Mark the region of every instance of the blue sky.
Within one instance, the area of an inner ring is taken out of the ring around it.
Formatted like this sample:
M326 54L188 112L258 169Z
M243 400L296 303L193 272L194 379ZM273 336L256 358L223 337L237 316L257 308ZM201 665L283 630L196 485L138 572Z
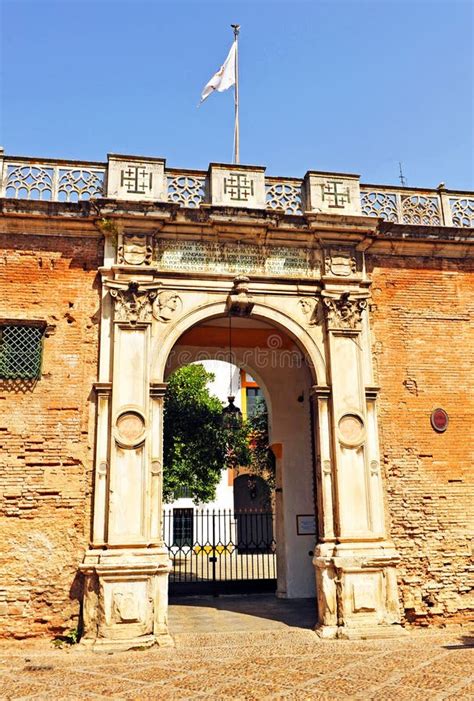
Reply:
M241 162L267 166L267 174L301 177L308 169L360 173L363 183L398 183L398 161L402 161L408 185L434 187L443 180L449 188L474 189L473 84L473 2L469 0L199 0L63 0L59 2L16 0L1 0L2 71L0 141L7 154L103 160L108 152L163 156L170 167L207 168L208 163L232 161L233 91L213 95L198 109L200 91L225 58L232 41L231 22L240 22Z

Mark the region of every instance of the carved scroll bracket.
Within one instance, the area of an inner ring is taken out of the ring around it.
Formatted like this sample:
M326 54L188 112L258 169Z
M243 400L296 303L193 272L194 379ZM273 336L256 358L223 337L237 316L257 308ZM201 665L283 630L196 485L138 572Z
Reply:
M368 295L365 293L356 293L346 292L337 295L329 292L322 292L322 301L328 330L356 331L357 332L361 331L362 317L363 313L367 306Z

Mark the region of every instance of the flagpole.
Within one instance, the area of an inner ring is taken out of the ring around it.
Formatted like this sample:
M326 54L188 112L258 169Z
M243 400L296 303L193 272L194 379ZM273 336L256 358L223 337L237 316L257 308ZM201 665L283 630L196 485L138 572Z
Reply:
M236 46L235 57L235 81L234 92L235 114L234 139L234 164L240 164L240 145L239 122L239 84L238 61L238 37L240 30L240 25L236 24L232 24L231 26L234 32L234 38Z

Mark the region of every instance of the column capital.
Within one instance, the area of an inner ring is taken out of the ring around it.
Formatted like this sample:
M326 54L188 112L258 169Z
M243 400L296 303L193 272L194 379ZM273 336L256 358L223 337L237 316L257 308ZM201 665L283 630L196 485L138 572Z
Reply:
M149 391L151 398L162 398L165 394L169 383L150 382L150 386Z
M112 389L112 382L96 382L93 384L93 388L97 396L110 396Z
M366 399L369 400L375 401L377 398L378 394L380 390L380 386L366 386L365 391Z
M341 293L328 292L323 290L321 294L322 298L322 303L326 319L327 327L329 331L342 331L352 333L361 331L362 315L367 306L367 301L370 294L366 291L345 291Z
M324 385L313 385L310 389L310 398L320 400L318 399L323 399L328 400L330 396L331 392L331 387Z

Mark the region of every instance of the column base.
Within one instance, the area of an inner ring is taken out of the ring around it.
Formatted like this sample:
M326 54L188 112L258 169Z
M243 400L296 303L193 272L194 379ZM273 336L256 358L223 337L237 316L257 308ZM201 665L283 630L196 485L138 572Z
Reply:
M79 645L98 653L122 652L129 650L138 650L150 648L154 646L165 647L174 647L175 644L173 638L169 635L161 635L157 637L153 635L138 637L134 639L120 640L116 640L101 638L97 638L94 640L87 638L82 638Z
M80 568L85 577L83 603L83 618L84 634L80 643L96 651L115 651L149 647L156 644L166 646L173 645L167 626L169 556L166 548L157 546L152 548L121 548L105 550L89 550Z
M380 541L371 543L321 544L317 546L313 561L316 571L316 584L318 604L318 623L315 630L321 638L356 639L394 637L407 634L400 624L400 619L396 573L396 566L400 559L392 544Z
M352 640L379 639L396 638L407 636L408 631L398 624L393 625L365 626L358 628L349 628L334 626L326 626L318 624L314 629L317 635L322 639L335 640L333 639Z

